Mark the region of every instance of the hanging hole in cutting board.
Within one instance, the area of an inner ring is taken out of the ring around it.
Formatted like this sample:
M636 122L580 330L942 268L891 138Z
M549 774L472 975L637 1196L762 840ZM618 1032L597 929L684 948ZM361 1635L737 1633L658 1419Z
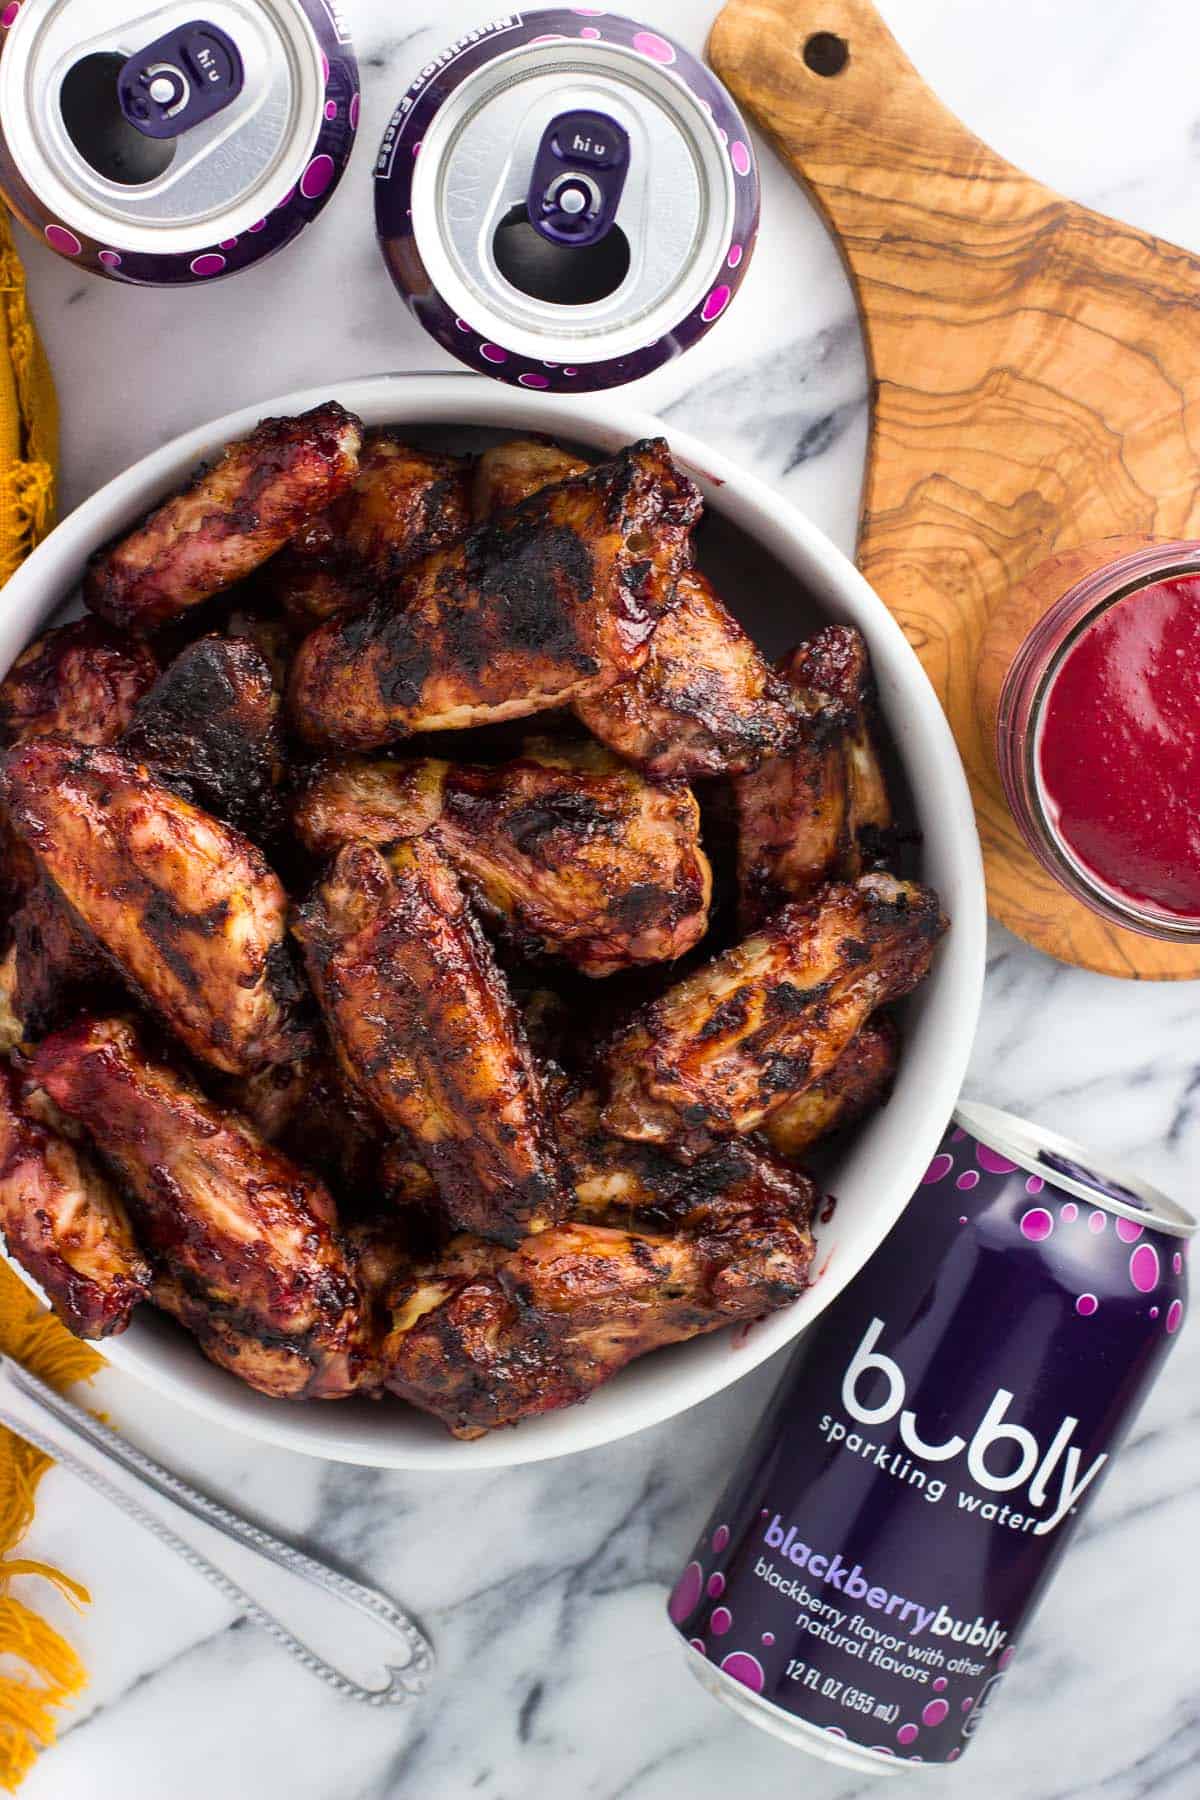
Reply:
M828 78L840 74L845 68L849 60L849 45L844 39L831 32L821 31L808 36L803 49L803 59L807 67L817 75Z

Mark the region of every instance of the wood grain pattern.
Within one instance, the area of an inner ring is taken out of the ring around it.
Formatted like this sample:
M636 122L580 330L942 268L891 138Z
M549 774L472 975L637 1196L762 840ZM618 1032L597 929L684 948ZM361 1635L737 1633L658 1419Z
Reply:
M1179 248L1078 206L1021 173L972 135L927 87L867 0L730 0L713 27L708 53L716 70L809 188L840 246L855 288L872 375L873 412L858 539L858 564L900 621L943 701L964 757L976 805L993 914L1026 940L1060 958L1113 975L1158 978L1200 977L1200 949L1169 945L1113 927L1068 896L1027 852L1001 793L976 681L990 619L1014 589L1048 554L1125 533L1162 539L1200 536L1200 261ZM816 33L832 33L849 48L841 73L823 77L805 65L805 44Z

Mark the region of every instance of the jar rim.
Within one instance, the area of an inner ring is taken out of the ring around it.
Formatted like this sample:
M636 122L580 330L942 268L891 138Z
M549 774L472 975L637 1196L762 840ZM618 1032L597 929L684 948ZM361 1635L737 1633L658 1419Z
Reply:
M1012 715L1018 698L1024 719L1018 758L1022 805L1012 791L1013 761L1002 742L996 744L1001 777L1011 809L1030 846L1044 866L1081 901L1118 926L1166 941L1190 942L1200 938L1200 914L1177 913L1150 903L1140 904L1080 859L1055 822L1041 776L1040 751L1047 703L1054 684L1072 650L1102 615L1160 579L1200 574L1200 541L1167 540L1144 545L1088 572L1070 586L1033 627L1014 655L1002 687L996 728L1000 739L1012 730Z

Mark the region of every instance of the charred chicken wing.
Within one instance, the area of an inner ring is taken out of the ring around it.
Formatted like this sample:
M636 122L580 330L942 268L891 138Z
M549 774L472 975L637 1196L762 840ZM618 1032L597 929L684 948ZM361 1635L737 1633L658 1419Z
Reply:
M274 590L291 616L309 626L350 605L364 601L418 560L464 535L470 523L469 499L470 473L465 460L409 447L388 432L367 434L351 489L297 533L269 570Z
M899 1035L893 1022L885 1013L873 1016L851 1040L831 1070L795 1098L785 1103L767 1119L762 1130L773 1150L781 1157L795 1160L806 1154L816 1143L849 1125L883 1103L892 1088L899 1056Z
M756 926L788 899L805 899L830 879L850 880L878 865L889 847L892 819L890 801L873 739L874 700L867 649L860 633L850 626L830 625L784 659L783 670L796 692L803 723L791 749L735 783L739 828L739 882L743 923Z
M418 840L395 847L386 857L367 843L345 846L299 915L295 927L344 1075L389 1125L409 1133L437 1184L446 1211L456 1223L508 1244L560 1218L567 1202L556 1149L543 1115L538 1077L511 998L450 865L431 841Z
M746 633L727 611L706 578L693 567L678 572L673 601L663 612L644 665L635 673L574 704L579 718L597 738L655 780L739 773L784 748L796 731L795 709L786 685L771 671ZM483 453L476 473L475 510L477 518L525 499L587 467L553 446L518 439Z
M514 439L488 449L481 454L475 468L472 496L473 517L477 522L489 518L493 513L513 507L549 486L586 472L591 465L585 460L574 457L556 445L534 439Z
M269 831L274 822L276 789L283 773L283 749L279 699L268 663L254 645L244 639L206 636L184 649L139 703L119 745L123 753L150 768L156 778L193 803L255 838Z
M230 445L214 466L200 472L189 486L162 504L136 530L90 559L84 589L86 605L115 624L151 631L251 574L348 488L355 475L362 433L360 421L332 401L294 418L264 419L249 436Z
M102 1339L126 1329L133 1307L150 1292L151 1270L134 1239L125 1207L111 1185L84 1153L27 1114L20 1104L17 1082L8 1068L0 1064L0 1226L9 1254L36 1280L61 1320L77 1337Z
M692 567L679 575L673 607L662 618L645 663L637 673L595 695L576 700L576 714L595 736L654 779L687 779L743 772L785 748L797 731L796 709L790 694L701 573Z
M612 1088L604 1123L619 1136L678 1146L684 1153L707 1147L712 1137L753 1130L832 1069L871 1013L910 991L924 978L946 921L933 891L877 873L849 885L829 887L810 902L786 905L766 926L643 1009L607 1053Z
M101 745L114 743L128 724L136 705L158 677L158 661L146 644L118 633L96 618L78 620L46 632L22 653L0 685L0 744L13 744L34 736L61 734L81 744Z
M333 1200L322 1184L259 1136L244 1120L209 1101L187 1080L149 1055L133 1025L123 1019L85 1020L39 1044L30 1062L30 1077L68 1118L81 1124L129 1196L139 1236L158 1266L154 1298L195 1332L208 1355L264 1392L284 1397L336 1398L353 1390L362 1376L364 1327L361 1301L353 1269L338 1238Z
M813 1248L804 1205L794 1212L789 1199L755 1195L747 1201L703 1198L680 1218L679 1228L666 1236L584 1223L562 1224L507 1250L471 1237L457 1237L443 1254L424 1266L398 1269L382 1298L386 1324L378 1359L386 1388L443 1420L457 1436L471 1439L490 1429L582 1400L633 1359L656 1348L777 1309L805 1289Z
M12 919L12 1009L21 1023L21 1037L32 1038L53 1027L87 988L94 992L111 980L109 967L100 947L44 878L35 882Z
M57 739L38 738L7 753L2 781L13 821L62 899L101 946L125 980L199 1058L231 1073L296 1058L308 1047L308 1032L297 1016L300 989L286 943L287 895L260 853L248 840L152 779L144 767L114 750L75 746Z
M301 836L312 850L326 854L354 839L380 846L430 831L462 876L485 918L499 923L522 954L563 956L592 976L680 956L698 942L706 929L712 875L700 844L700 812L691 791L680 784L654 787L598 746L532 741L519 761L495 766L456 765L428 760L388 763L353 760L317 775L301 796L294 816Z
M559 483L477 528L459 544L428 557L391 589L357 612L328 620L304 639L292 667L289 707L299 734L317 746L374 748L419 730L449 729L532 714L599 691L644 662L658 614L670 604L689 529L699 510L699 492L672 462L664 442L657 440L633 447L585 475Z

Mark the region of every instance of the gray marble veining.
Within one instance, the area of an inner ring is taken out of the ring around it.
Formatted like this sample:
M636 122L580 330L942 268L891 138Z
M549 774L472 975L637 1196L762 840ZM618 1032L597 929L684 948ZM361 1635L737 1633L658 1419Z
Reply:
M381 1474L324 1465L240 1441L110 1374L101 1395L114 1419L158 1456L395 1592L424 1617L439 1643L442 1676L428 1704L407 1716L380 1716L339 1702L226 1613L218 1599L60 1473L49 1475L29 1550L58 1560L94 1587L93 1607L61 1616L94 1672L91 1690L24 1790L30 1800L171 1799L176 1800L511 1800L544 1790L581 1800L709 1800L731 1792L851 1800L872 1785L802 1757L718 1709L693 1683L661 1618L664 1590L777 1375L770 1364L712 1402L637 1438L560 1463L459 1478ZM388 369L446 366L397 302L374 248L370 212L371 153L391 105L422 55L487 11L473 0L348 0L364 68L364 136L344 188L300 249L237 280L190 294L138 293L83 279L40 247L27 245L30 280L63 392L66 501L73 504L142 452L218 411L318 380ZM1009 1677L1007 1692L953 1783L973 1800L1190 1800L1200 1793L1200 1575L1189 1536L1200 1522L1200 1340L1193 1329L1181 1341ZM888 20L945 99L1006 154L1066 191L1200 250L1199 13L1184 0L885 0ZM778 486L848 549L852 543L866 425L866 377L853 307L837 258L805 198L766 151L762 243L736 307L693 354L630 391L629 399L708 439ZM1195 985L1138 987L1059 968L996 929L969 1090L1121 1154L1192 1205L1200 1159L1200 1064ZM637 11L699 48L716 0L639 0ZM915 1795L931 1777L915 1773L893 1791Z

